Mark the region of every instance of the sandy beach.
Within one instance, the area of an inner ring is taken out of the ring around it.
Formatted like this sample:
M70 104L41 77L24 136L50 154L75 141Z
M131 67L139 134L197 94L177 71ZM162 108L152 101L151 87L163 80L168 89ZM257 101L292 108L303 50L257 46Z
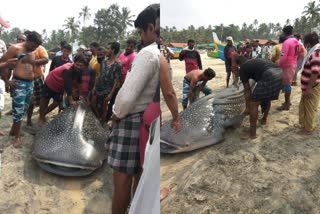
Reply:
M169 196L161 203L161 213L175 214L196 213L317 213L320 208L320 143L319 128L312 136L301 136L294 134L298 129L298 105L301 93L300 86L293 88L292 99L292 108L288 111L280 112L274 109L284 101L282 93L278 101L273 101L267 126L258 126L257 132L258 138L254 140L240 140L239 136L241 132L249 129L249 117L245 118L240 128L228 130L225 135L225 140L219 144L187 153L171 155L161 155L161 187L169 187L171 191ZM4 150L1 156L0 193L0 213L104 213L110 213L112 192L112 175L110 167L106 164L88 177L74 178L62 177L48 173L39 168L31 156L32 145L34 136L24 132L23 141L24 145L22 149L14 149L8 136L0 137L0 145ZM203 53L202 57L203 67L212 67L218 75L208 85L216 92L225 87L225 76L224 63L220 60L207 57ZM171 64L173 68L173 81L180 103L182 96L182 80L185 73L184 68L184 62L172 59ZM0 129L8 133L12 122L12 117L3 115L0 121ZM161 102L164 121L170 119L170 114L164 102ZM11 109L10 95L6 94L6 105L5 112ZM36 123L39 114L36 108L32 122ZM57 112L53 112L50 117L54 116ZM180 112L182 107L179 102Z
M298 105L300 100L301 92L300 85L293 87L292 96L292 105L290 110L281 112L275 109L284 102L284 95L280 94L279 100L272 102L269 118L266 126L258 125L257 132L258 138L253 140L240 140L239 135L244 131L249 130L249 117L245 118L240 128L227 130L224 141L219 144L187 153L169 155L161 153L161 167L160 177L161 187L169 187L171 191L169 195L161 204L161 214L212 213L318 213L320 209L320 155L320 135L319 128L311 136L300 136L294 133L299 130L298 117ZM216 92L224 88L226 75L224 62L219 59L210 58L202 54L202 60L203 68L211 67L216 71L217 77L207 84ZM182 96L182 79L185 74L184 63L177 60L171 60L173 71L173 83L180 103ZM171 116L164 102L160 102L163 113L163 120L168 120ZM182 110L181 102L178 109Z
M15 149L10 142L12 137L5 136L0 138L0 145L4 150L1 156L0 193L0 213L7 214L15 213L16 214L24 213L29 214L33 213L46 214L44 213L57 214L71 213L69 214L92 213L103 214L110 213L113 187L112 178L112 170L106 163L99 169L89 176L83 177L64 177L45 172L37 165L36 161L32 159L31 155L34 136L22 131L24 135L22 138L23 148L19 149ZM0 121L0 129L8 133L12 124L12 116L3 115ZM11 99L8 93L6 96L5 113L11 109ZM38 108L36 108L33 115L32 122L37 124L38 116ZM57 114L57 109L48 116L51 118ZM26 126L26 116L23 121L22 126Z

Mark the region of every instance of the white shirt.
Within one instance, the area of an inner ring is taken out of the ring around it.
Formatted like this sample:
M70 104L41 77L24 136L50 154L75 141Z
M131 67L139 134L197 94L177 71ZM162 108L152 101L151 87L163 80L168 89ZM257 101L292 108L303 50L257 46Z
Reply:
M158 48L155 42L145 47L138 53L133 62L130 72L128 72L126 79L119 92L116 98L115 103L113 106L113 114L119 118L123 118L130 114L144 111L148 104L152 101L160 81L159 77L160 63L160 51Z
M4 54L5 54L7 50L6 45L4 41L0 39L0 58L2 58Z
M4 98L5 100L4 92L5 94L5 84L3 80L1 78L0 81L0 112L3 111L5 102Z

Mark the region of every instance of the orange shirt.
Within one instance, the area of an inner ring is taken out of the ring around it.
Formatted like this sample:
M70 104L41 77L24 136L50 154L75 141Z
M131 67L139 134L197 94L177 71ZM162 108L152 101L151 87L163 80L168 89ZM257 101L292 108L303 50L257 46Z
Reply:
M48 54L46 50L43 46L40 45L34 52L35 54L35 59L45 58L49 59ZM35 65L34 68L34 78L37 78L42 76L43 74L44 76L44 65Z
M96 79L97 78L98 78L100 74L100 71L101 67L100 63L96 62L92 65L94 66L92 67L95 72Z

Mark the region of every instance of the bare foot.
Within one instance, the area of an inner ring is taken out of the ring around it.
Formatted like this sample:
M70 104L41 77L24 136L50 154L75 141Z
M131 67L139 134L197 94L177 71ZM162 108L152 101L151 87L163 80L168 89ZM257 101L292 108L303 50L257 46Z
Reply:
M301 131L300 129L297 133L296 131L296 134L301 135L312 135L312 132L304 130L303 128Z
M11 110L7 112L6 111L5 115L12 115L12 110Z
M248 133L246 133L241 135L240 134L240 139L244 140L249 139L256 139L257 137L257 135L255 135L253 136Z
M9 132L9 136L15 136L14 132L12 130ZM20 131L20 137L24 137L24 133Z
M276 109L280 111L286 111L290 109L290 104L289 106L287 105L283 105L276 108Z
M13 146L16 148L22 148L22 143L20 137L16 138L12 141Z
M45 120L39 120L38 123L40 126L45 125L47 122L46 118Z
M166 198L169 194L170 192L169 188L165 187L161 189L160 192L160 202Z
M2 131L0 131L0 136L5 136L5 133Z
M260 119L259 120L260 124L262 125L266 125L267 120L263 118L262 118Z

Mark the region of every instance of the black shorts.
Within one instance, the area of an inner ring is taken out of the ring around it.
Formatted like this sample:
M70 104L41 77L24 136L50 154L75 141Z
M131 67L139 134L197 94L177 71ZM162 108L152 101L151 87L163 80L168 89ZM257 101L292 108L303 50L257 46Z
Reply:
M46 82L43 87L42 96L46 98L46 99L50 99L52 98L55 102L60 103L63 99L63 93L58 93L50 89L46 84Z
M251 99L256 102L259 101L263 102L264 101L269 101L276 100L279 98L279 94L282 88L282 78L283 78L282 74L282 70L279 68L271 68L269 69L263 73L261 80L258 81L256 86L253 91Z

